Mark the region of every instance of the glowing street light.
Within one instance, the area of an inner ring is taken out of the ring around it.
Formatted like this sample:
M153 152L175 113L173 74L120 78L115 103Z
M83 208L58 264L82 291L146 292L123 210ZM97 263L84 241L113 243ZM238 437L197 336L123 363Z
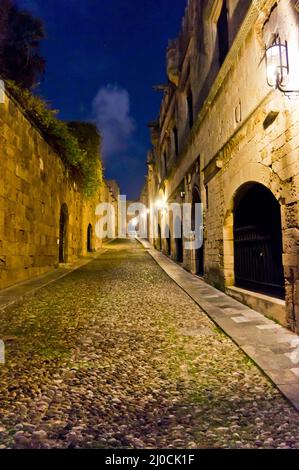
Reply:
M284 84L289 73L288 52L287 45L287 41L282 45L280 38L277 36L270 46L266 50L265 55L266 61L267 81L269 86L274 87L279 89Z
M289 75L289 67L288 44L286 40L284 44L281 41L279 35L277 35L272 43L269 47L265 47L265 57L266 65L267 81L268 85L280 91L286 95L299 94L299 90L290 90L284 89Z
M162 199L157 199L155 203L155 207L159 210L166 210L167 208L167 203Z
M130 223L133 228L136 229L136 228L138 224L138 220L137 218L133 218Z

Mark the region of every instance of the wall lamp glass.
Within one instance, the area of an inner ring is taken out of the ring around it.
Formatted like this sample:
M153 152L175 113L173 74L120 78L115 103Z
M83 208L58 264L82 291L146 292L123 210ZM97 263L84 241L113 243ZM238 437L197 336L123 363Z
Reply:
M288 79L289 73L289 67L288 44L286 40L283 44L281 41L279 35L277 35L270 46L265 48L266 71L267 75L267 82L269 86L279 90L286 95L292 96L295 95L299 95L299 90L290 90L286 89L286 84Z
M159 210L165 210L167 207L167 202L162 199L157 199L155 203L155 207Z

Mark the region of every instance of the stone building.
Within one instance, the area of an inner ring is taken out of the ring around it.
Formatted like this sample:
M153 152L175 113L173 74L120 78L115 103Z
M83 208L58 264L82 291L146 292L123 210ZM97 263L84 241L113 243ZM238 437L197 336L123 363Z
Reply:
M45 140L38 128L27 118L22 108L1 85L0 92L0 156L1 160L0 183L0 289L45 273L55 268L61 263L68 263L101 247L102 242L95 234L96 217L95 210L98 202L110 202L117 205L117 200L109 186L104 181L93 198L85 198L77 186L76 182L68 172L61 158Z
M189 0L178 39L170 41L167 51L167 84L158 87L163 96L158 119L150 123L152 147L148 155L148 204L154 208L156 201L202 203L204 214L204 246L197 250L186 250L183 241L172 236L172 222L168 239L151 238L151 242L189 270L202 276L209 283L294 330L299 332L299 273L298 269L299 179L299 109L297 100L299 87L299 2L295 0ZM158 218L163 225L163 212Z
M107 200L105 201L109 201L113 204L114 208L115 226L115 231L117 235L118 231L119 217L119 212L118 203L120 195L120 188L116 180L106 180L105 182L109 190L109 197L105 199Z

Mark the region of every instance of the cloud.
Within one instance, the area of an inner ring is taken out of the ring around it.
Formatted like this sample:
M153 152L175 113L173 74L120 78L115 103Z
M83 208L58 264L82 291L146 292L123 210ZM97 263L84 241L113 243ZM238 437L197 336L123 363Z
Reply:
M92 103L93 113L93 118L101 132L103 139L103 155L106 160L114 155L127 151L134 144L133 139L133 135L136 128L135 122L130 113L130 98L127 90L120 88L116 85L109 85L100 88Z

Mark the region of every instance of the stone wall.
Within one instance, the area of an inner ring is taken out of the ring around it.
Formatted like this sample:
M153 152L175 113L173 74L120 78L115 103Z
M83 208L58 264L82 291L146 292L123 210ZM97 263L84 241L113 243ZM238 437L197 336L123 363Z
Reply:
M95 223L95 207L97 203L109 199L109 191L105 183L93 199L85 199L60 158L46 142L40 132L27 118L21 108L12 97L5 93L4 103L0 104L0 151L1 161L0 184L0 289L4 288L13 284L42 274L58 266L59 258L60 215L62 205L66 204L68 216L68 224L65 243L65 262L71 262L87 252L87 234L88 224L92 225L92 249L98 249L101 245L101 240L96 239L94 231Z
M269 87L267 83L265 61L265 46L270 44L275 34L279 34L282 41L288 40L290 67L288 87L299 89L299 63L298 59L299 15L296 2L289 0L272 1L268 0L259 0L254 3L228 0L229 13L228 18L230 49L221 68L216 60L218 55L215 26L222 1L218 0L203 2L199 0L189 0L187 14L189 28L183 27L178 43L180 48L184 47L175 76L176 86L171 86L164 96L159 118L159 140L153 141L148 177L150 203L158 197L163 197L168 201L178 200L178 194L183 188L186 202L191 202L193 188L198 186L204 208L204 273L206 280L222 290L234 287L234 241L233 233L235 196L243 185L250 183L260 183L269 190L280 204L283 245L283 264L285 280L285 303L279 300L280 312L276 317L277 301L273 299L273 316L265 303L264 312L299 332L299 273L298 264L299 214L299 120L298 101L289 98L279 91ZM168 154L166 176L161 173L161 161L166 141L171 136L173 124L178 128L179 140L179 155ZM191 89L194 102L194 122L191 131L187 123L186 91ZM184 266L194 272L194 253L184 252ZM173 65L171 79L175 75ZM171 47L176 47L173 41Z

